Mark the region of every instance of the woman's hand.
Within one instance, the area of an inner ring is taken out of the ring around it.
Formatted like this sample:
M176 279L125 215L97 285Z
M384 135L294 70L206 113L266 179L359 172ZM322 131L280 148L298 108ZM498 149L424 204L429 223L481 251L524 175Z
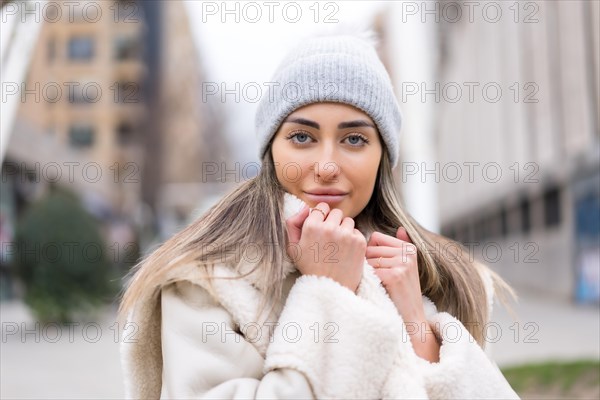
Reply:
M327 203L321 201L312 211L307 207L286 221L290 245L287 250L288 254L302 274L328 277L355 292L362 278L364 258L367 245L366 240L360 231L354 228L354 220L349 217L344 217L342 211L338 209L331 209Z
M417 253L417 249L410 239L404 228L400 227L397 231L396 238L379 232L374 232L371 236L367 247L366 254L367 262L375 268L375 273L381 281L406 325L414 348L418 355L431 361L439 361L439 346L425 315L420 286Z

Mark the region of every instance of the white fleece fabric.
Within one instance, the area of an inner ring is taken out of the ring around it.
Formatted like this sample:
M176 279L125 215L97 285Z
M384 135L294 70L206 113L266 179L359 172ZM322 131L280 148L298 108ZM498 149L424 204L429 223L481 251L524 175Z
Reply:
M372 268L365 260L362 279L356 294L329 278L301 275L290 262L285 263L284 302L275 306L273 312L256 316L260 299L260 289L252 275L236 280L214 280L212 296L208 290L197 265L186 265L173 272L157 296L141 299L128 321L137 324L138 330L133 340L122 340L121 347L127 398L328 399L391 399L468 398L519 399L494 363L474 340L462 323L448 313L438 312L432 301L423 295L427 318L441 342L439 363L431 363L417 356L407 335L403 321ZM286 217L298 206L297 199L286 195ZM235 277L235 271L217 264L215 274ZM494 289L486 285L490 306Z

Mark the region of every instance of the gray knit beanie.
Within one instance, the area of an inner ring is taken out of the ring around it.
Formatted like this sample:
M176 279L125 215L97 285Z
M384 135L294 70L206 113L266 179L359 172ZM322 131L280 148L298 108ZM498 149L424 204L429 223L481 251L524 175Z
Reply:
M401 125L401 112L391 84L391 80L380 59L372 42L362 37L345 34L315 37L305 41L289 52L277 69L270 84L269 95L261 98L256 115L256 133L260 142L259 157L262 159L274 135L285 118L296 109L312 103L323 102L337 102L351 105L368 114L375 123L388 151L392 166L396 166L399 156L399 133Z

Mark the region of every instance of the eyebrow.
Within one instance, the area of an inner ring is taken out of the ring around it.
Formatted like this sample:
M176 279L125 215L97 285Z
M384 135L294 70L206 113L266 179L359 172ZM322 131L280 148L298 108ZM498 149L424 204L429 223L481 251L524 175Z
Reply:
M356 120L352 121L342 122L338 125L338 129L352 128L361 127L370 127L376 129L375 125L374 125L367 121L363 120ZM304 125L309 126L316 129L320 129L320 125L317 122L303 118L298 117L294 118L291 117L284 120L283 123L295 123Z

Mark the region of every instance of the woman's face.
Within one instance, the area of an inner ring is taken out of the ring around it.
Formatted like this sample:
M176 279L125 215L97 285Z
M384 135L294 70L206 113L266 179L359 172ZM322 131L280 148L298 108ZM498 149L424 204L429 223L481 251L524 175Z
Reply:
M373 192L382 153L382 146L375 124L367 114L349 105L338 103L315 103L297 109L286 118L275 135L272 145L272 154L278 180L288 192L298 197L312 207L321 202L326 202L333 208L342 209L344 216L354 218L366 207Z

